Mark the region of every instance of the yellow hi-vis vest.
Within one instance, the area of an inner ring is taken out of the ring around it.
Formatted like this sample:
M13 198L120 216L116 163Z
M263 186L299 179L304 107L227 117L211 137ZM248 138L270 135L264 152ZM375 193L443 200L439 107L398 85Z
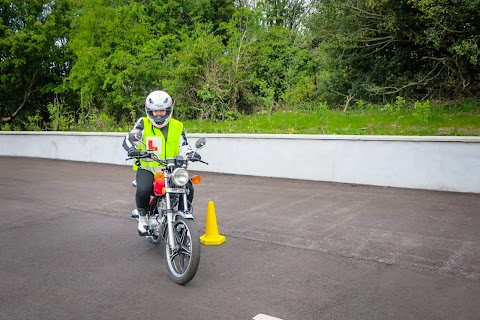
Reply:
M178 155L180 151L180 142L183 129L183 123L171 117L168 123L168 130L167 141L165 138L160 128L153 126L148 117L143 117L144 127L143 138L142 140L145 145L139 143L137 147L138 151L152 150L158 156L163 159L166 159L174 157ZM150 171L159 171L154 169L164 167L155 161L150 161L140 160L140 163L143 169L153 169ZM133 170L137 171L138 167L135 163L133 166Z

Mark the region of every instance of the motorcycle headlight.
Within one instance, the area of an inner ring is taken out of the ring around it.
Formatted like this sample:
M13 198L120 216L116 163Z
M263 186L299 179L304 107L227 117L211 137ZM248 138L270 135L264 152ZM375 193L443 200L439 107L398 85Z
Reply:
M178 168L173 171L173 176L172 180L176 186L183 186L187 183L189 179L189 175L187 171L183 168Z

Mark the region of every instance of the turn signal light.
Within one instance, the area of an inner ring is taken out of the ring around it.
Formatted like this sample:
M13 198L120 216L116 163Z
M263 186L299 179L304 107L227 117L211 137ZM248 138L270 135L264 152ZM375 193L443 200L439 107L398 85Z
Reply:
M162 172L156 172L154 176L154 178L156 181L160 181L164 179L164 173Z
M191 180L193 184L199 184L201 181L201 177L199 175L196 175L192 176Z

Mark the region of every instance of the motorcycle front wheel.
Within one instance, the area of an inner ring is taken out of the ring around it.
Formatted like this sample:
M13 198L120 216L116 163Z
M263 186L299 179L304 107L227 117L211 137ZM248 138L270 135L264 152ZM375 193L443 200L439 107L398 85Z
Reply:
M186 219L178 215L173 225L174 241L174 250L172 250L167 241L165 244L165 256L167 268L170 277L175 283L183 285L192 280L196 273L199 265L201 247L198 233L198 229L193 219Z

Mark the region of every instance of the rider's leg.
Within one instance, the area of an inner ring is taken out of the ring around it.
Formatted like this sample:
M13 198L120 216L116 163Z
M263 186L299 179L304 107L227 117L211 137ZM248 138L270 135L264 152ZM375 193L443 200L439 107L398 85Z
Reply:
M147 215L149 208L150 195L153 193L153 186L154 176L150 171L139 169L136 174L136 180L137 184L135 197L137 208L139 212L138 233L141 235L145 235L147 231L146 228L148 225L148 219Z

